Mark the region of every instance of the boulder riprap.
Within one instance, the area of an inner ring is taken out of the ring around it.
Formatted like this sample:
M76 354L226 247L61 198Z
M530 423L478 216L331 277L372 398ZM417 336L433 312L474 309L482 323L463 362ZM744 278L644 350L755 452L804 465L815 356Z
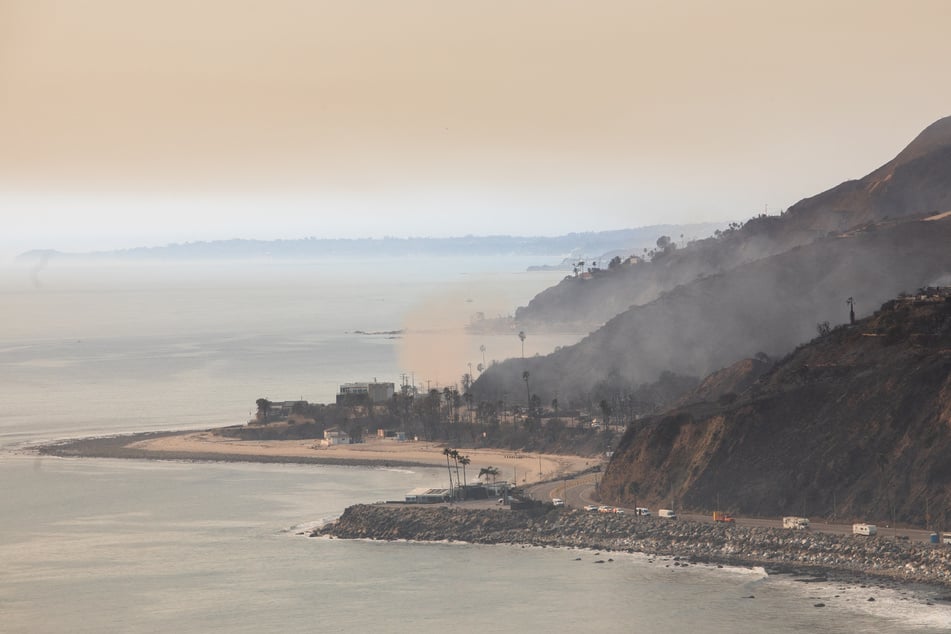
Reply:
M769 569L807 572L818 574L833 572L889 578L903 581L951 586L951 548L941 545L897 541L883 537L864 537L763 528L750 528L681 520L673 521L624 515L585 512L540 506L533 510L519 511L377 504L350 506L338 520L314 531L311 536L325 535L349 539L437 541L459 541L482 544L507 544L583 548L605 551L641 552L646 554L686 558L692 561L765 567Z

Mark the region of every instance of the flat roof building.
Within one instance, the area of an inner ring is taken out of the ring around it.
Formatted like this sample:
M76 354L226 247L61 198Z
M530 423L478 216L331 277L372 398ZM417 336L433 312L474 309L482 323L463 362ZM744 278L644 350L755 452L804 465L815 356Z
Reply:
M369 402L374 404L387 402L392 398L395 392L395 384L391 382L374 382L358 382L341 384L336 399L337 405L345 405L356 404L364 399L369 399Z

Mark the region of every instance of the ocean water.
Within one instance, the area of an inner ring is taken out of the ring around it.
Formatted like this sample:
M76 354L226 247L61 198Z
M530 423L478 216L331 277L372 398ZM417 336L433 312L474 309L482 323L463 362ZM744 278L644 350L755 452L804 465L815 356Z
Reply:
M381 543L308 538L307 530L340 514L348 504L398 498L408 489L442 482L441 470L49 458L30 454L29 444L60 438L162 429L198 428L245 421L256 398L331 400L339 383L374 378L395 381L404 373L421 385L447 385L483 360L520 355L516 334L470 337L457 328L477 313L506 315L561 275L521 272L536 260L459 258L439 261L269 262L239 265L48 267L40 271L9 268L1 271L0 383L5 396L0 425L0 632L365 632L640 631L655 632L865 632L947 631L951 626L951 606L926 604L912 591L802 583L756 570L694 566L683 568L639 555L460 544ZM528 336L526 354L543 353L577 339L582 333ZM385 332L404 328L404 336L354 332Z

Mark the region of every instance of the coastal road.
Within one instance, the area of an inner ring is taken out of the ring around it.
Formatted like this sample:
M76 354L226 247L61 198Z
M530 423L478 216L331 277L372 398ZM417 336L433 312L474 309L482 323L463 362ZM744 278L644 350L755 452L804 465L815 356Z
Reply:
M568 479L537 484L528 489L529 495L536 500L547 501L556 498L564 499L566 507L579 509L588 504L601 504L595 497L596 485L601 473L594 473ZM878 536L883 537L901 539L928 543L933 531L915 528L894 528L878 525ZM782 518L752 518L736 517L735 524L743 527L782 528ZM852 534L852 525L822 522L811 522L809 531L843 535ZM707 514L680 513L680 518L687 520L712 523L712 516ZM629 514L635 513L633 508L619 507Z

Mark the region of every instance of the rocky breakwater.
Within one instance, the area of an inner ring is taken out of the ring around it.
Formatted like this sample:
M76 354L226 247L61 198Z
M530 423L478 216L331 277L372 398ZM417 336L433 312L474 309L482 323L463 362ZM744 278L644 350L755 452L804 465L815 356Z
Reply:
M767 567L772 570L841 576L852 578L867 576L951 587L951 547L899 541L883 537L866 537L763 528L752 528L696 522L566 510L542 506L523 511L501 509L479 510L462 508L382 505L352 505L338 520L314 531L311 536L328 535L338 538L355 539L437 541L459 541L483 544L517 544L552 547L569 547L613 551L638 552L661 556L677 556L698 562Z

